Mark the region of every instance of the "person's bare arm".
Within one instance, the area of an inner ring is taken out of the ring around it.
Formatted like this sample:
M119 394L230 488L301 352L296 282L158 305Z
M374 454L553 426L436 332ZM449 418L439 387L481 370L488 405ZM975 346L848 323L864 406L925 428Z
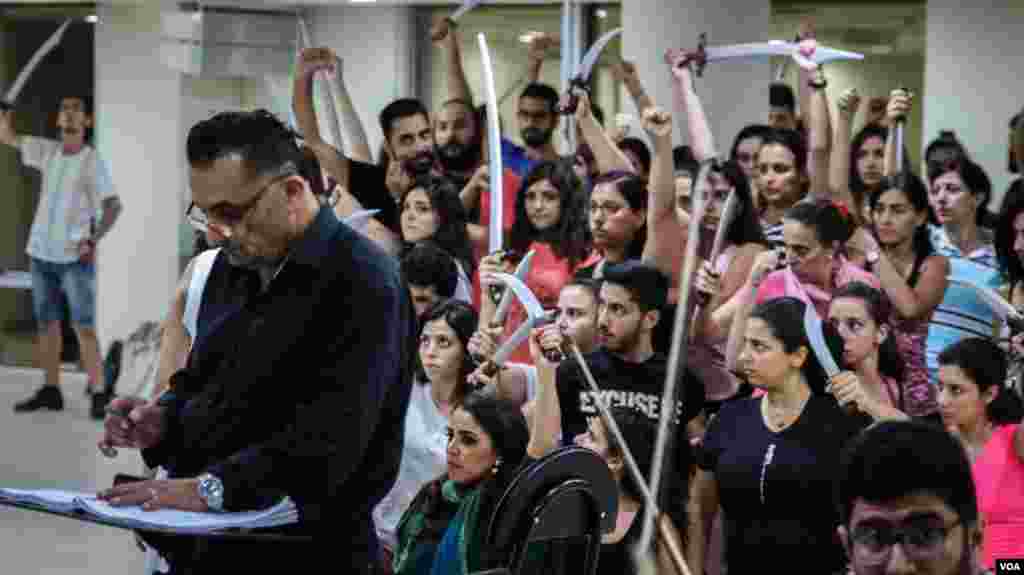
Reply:
M943 299L948 282L950 267L947 259L939 255L933 255L927 258L922 265L921 273L915 286L911 287L901 273L894 266L883 250L879 252L879 257L876 265L875 272L883 289L895 308L904 319L926 319Z
M689 61L691 56L680 50L671 50L666 53L665 58L671 69L674 88L673 93L677 99L676 108L681 111L686 119L688 133L695 158L700 162L714 158L717 154L714 139L701 100L695 91Z
M851 88L842 95L838 102L838 112L833 133L832 149L829 158L829 177L828 188L835 197L846 204L859 223L861 220L860 207L855 203L850 186L851 152L852 126L861 102L861 98L855 88Z
M171 376L185 366L191 343L183 322L186 301L188 290L190 284L195 260L193 259L186 268L176 287L170 303L168 312L162 323L162 333L159 347L157 381L157 385L150 398L154 400L164 393L168 389Z
M18 147L19 143L19 137L13 126L13 110L6 111L0 111L0 143L2 143L14 147Z
M662 575L685 575L677 568L669 550L669 542L665 541L666 536L671 540L671 544L680 550L684 549L681 535L674 523L668 515L664 513L660 513L657 520L659 524L659 534L656 558L658 567L658 573Z
M779 258L777 252L773 250L766 250L757 255L751 268L748 281L738 290L729 303L715 311L724 314L727 307L731 317L729 321L729 334L726 347L726 368L733 371L736 367L738 358L742 350L747 322L756 302L756 290L765 277L777 266ZM722 326L727 320L723 317L718 317L714 321Z
M634 63L627 60L623 60L612 65L612 72L615 79L623 83L627 91L630 95L636 107L637 113L642 114L644 110L654 106L654 102L646 92L640 80Z
M342 69L343 63L340 58L336 60L334 82L338 96L337 102L340 108L338 111L347 148L347 155L352 159L366 163L372 163L372 154L365 131L356 111L349 92L343 78Z
M445 58L446 82L448 94L447 100L460 100L466 102L471 108L473 101L472 94L464 70L456 24L448 18L435 23L431 30L431 40L444 50Z
M538 393L534 406L530 436L527 451L528 456L534 459L538 459L558 448L561 434L561 413L555 378L556 363L550 361L545 357L544 349L561 348L561 335L556 325L549 325L532 331L529 338L531 355L536 366L538 382Z
M618 171L634 173L634 169L627 156L612 141L593 115L590 105L589 98L584 90L575 87L572 93L578 97L578 103L575 115L577 123L582 133L584 141L589 145L594 155L597 174L603 174Z
M698 469L691 485L691 491L688 503L687 550L686 555L691 573L704 574L705 559L708 537L714 517L720 502L717 481L713 472Z
M685 239L676 218L672 154L672 123L670 115L657 107L649 107L642 112L642 123L654 145L654 150L648 187L647 223L648 229L642 259L650 262L669 277L673 277L673 257L676 252L672 247Z
M732 308L727 307L746 282L756 257L766 249L763 245L755 243L749 243L738 247L719 283L720 287L711 297L707 305L702 307L699 318L696 323L697 329L696 333L699 338L711 341L716 341L726 338L728 334L729 322L737 304L733 304Z
M533 37L530 42L528 56L527 74L526 75L528 83L536 83L540 82L540 76L543 63L547 56L549 49L555 45L555 40L552 36L542 33Z
M323 141L320 134L312 97L313 79L315 72L321 69L331 69L338 59L331 48L307 48L301 52L298 61L293 86L293 99L292 104L297 124L305 142L314 152L323 169L345 188L349 188L349 166L348 159L342 155L333 147Z
M909 115L913 102L913 96L904 90L898 89L891 92L886 111L887 122L890 127L886 141L884 163L884 174L891 177L901 170L902 166L897 166L897 153L895 137L896 124Z
M828 188L830 143L829 139L830 125L830 117L826 93L824 87L811 88L808 111L809 121L809 146L810 164L809 169L811 194L818 198L827 198L829 194ZM824 81L823 73L819 66L811 79L816 82Z

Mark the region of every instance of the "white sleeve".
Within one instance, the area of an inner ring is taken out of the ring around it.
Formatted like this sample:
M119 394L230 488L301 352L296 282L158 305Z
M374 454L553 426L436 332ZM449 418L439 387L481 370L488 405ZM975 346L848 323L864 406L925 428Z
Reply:
M22 157L22 164L42 170L48 158L54 154L57 150L59 143L53 140L31 136L19 136L19 147Z
M94 172L92 175L97 197L102 204L102 201L116 196L111 175L107 165L98 154L94 152L93 156L94 160L92 164Z
M192 274L186 295L185 306L183 314L182 323L191 340L195 341L197 331L198 315L206 282L220 248L205 251L197 256L193 261L192 268Z

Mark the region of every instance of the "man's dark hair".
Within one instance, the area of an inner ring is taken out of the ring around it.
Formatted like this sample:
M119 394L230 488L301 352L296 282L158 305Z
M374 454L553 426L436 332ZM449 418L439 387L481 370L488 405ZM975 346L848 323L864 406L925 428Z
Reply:
M699 169L699 163L695 157L691 147L687 145L681 145L673 148L673 168L677 175L681 172L688 173L692 180L696 180Z
M619 142L618 147L624 152L632 152L638 159L642 169L645 175L650 172L651 164L651 152L645 143L638 138L632 137L628 137Z
M83 109L86 115L92 116L94 111L93 104L93 99L91 95L80 93L73 93L63 94L58 102L58 107L67 99L75 99L80 100L83 104Z
M442 298L450 298L454 296L458 281L458 274L455 260L446 252L430 241L421 241L412 246L401 259L401 270L405 279L408 284L419 287L428 287L433 286L438 295Z
M530 98L544 100L548 105L548 112L554 114L556 110L559 98L558 92L554 88L549 85L541 83L531 83L526 86L520 95L520 99L525 98Z
M379 114L379 123L386 140L389 140L393 129L394 122L403 118L421 115L429 122L429 115L427 109L419 100L411 98L402 98L394 101L387 105Z
M796 106L796 101L793 90L787 84L781 83L772 83L770 87L769 102L771 107L779 107L784 108L790 112L795 114Z
M957 513L964 524L971 524L978 520L977 498L970 464L959 440L941 428L932 424L913 421L890 421L876 424L864 431L849 444L842 455L841 467L836 476L835 499L842 525L849 525L854 505L857 499L877 504L893 501L912 494L924 494L936 496Z
M634 301L636 301L643 312L654 310L660 310L666 305L669 287L669 278L655 267L637 260L627 260L620 263L607 265L603 272L603 282L621 286L629 291Z
M299 141L300 136L268 111L258 110L242 112L233 111L220 113L193 126L189 132L186 145L187 159L190 166L207 166L220 159L230 156L239 156L245 163L251 179L270 174L280 174L290 169L295 171L312 184L323 176L319 173L309 173L314 169L318 169L317 163L306 157Z

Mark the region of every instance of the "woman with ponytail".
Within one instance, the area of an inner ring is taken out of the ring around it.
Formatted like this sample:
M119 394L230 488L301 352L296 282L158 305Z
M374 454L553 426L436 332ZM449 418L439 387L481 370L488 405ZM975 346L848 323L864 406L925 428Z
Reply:
M950 267L948 260L934 251L928 225L932 216L924 183L914 174L905 171L884 180L881 187L872 192L869 198L874 234L877 244L867 248L866 260L878 277L882 288L893 305L890 320L899 350L906 364L906 377L903 382L906 412L913 416L934 415L937 411L935 388L929 382L925 355L929 324L932 316L945 294Z

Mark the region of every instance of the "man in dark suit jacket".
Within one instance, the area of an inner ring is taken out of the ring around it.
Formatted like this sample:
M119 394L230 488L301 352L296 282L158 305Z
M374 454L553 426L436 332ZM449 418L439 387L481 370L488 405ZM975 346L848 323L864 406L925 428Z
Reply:
M214 538L179 538L156 545L177 573L270 572L323 558L346 573L369 573L377 552L370 510L390 489L398 472L416 346L414 310L400 278L399 263L342 223L316 197L310 185L320 177L318 167L303 156L294 134L269 113L222 113L191 128L187 143L193 201L188 218L222 245L203 293L198 328L186 368L171 377L171 391L152 404L130 399L115 399L113 410L129 411L127 418L108 415L103 445L141 448L147 465L167 468L170 479L127 484L104 491L100 496L113 504L201 511L241 511L268 507L287 494L299 510L299 523L279 530L283 533L312 536L312 540L298 547L275 544L228 542Z

